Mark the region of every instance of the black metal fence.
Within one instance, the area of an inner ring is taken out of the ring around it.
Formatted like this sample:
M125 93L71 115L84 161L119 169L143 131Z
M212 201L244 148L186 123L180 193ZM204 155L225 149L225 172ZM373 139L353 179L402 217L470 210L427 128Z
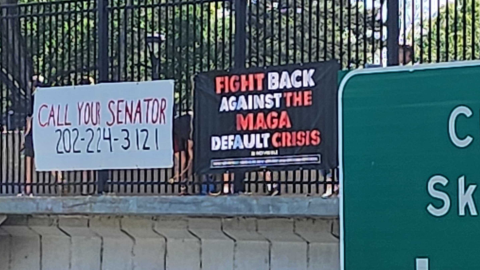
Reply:
M2 136L0 143L0 194L14 194L20 192L29 173L34 193L43 194L54 193L58 175L31 171L21 150L27 109L30 101L32 75L41 74L51 86L71 85L78 83L80 79L90 75L96 82L115 81L138 81L169 78L176 79L175 95L177 115L184 113L192 108L191 76L197 72L237 67L264 66L338 59L344 69L358 68L367 64L398 63L398 46L408 44L414 49L414 62L434 62L476 59L480 53L480 22L479 18L480 0L470 0L249 0L93 0L17 3L12 0L0 0L0 124ZM173 174L172 170L130 170L110 172L110 183L113 191L119 193L175 194L180 191L181 183L168 183ZM246 191L263 194L272 183L279 184L283 193L323 193L325 189L324 177L317 171L274 172L270 178L259 172L248 173L245 177ZM72 194L95 192L96 174L92 172L63 172L62 177ZM187 186L190 193L202 192L202 177L195 177ZM215 186L219 188L223 185L223 176L217 176Z

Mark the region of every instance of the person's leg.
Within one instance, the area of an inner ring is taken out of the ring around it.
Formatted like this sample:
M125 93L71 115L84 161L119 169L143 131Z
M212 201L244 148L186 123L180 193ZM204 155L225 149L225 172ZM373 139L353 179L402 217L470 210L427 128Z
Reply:
M186 167L186 152L183 150L179 152L178 156L178 160L175 162L179 165L177 165L174 173L175 174L174 178L174 182L180 182L180 195L188 195L187 187L186 184L188 180L188 172L185 171Z
M95 187L93 187L93 191L91 191L90 184L90 182L95 183L95 181L96 171L91 170L90 172L89 170L89 174L90 176L91 177L87 178L86 185L87 194L94 193L95 191Z
M176 182L182 181L183 178L181 174L185 166L186 160L186 156L185 151L180 151L175 153L174 154L174 160L173 177L170 178L169 181L172 184Z
M180 180L182 184L181 185L181 194L184 195L188 195L187 183L193 181L193 173L192 169L193 155L193 140L183 140L182 144L184 147L181 152L180 157Z
M332 186L334 186L333 189L334 194L338 195L339 190L338 181L338 171L335 167L335 169L330 170L330 176L332 180L332 183L334 179L335 180L335 184Z
M223 174L223 193L225 194L229 194L233 191L232 190L230 185L233 179L234 175L234 174L227 172Z
M267 184L267 189L268 193L272 196L275 196L279 194L280 193L279 188L277 183L273 183L272 178L272 172L267 170L261 173L263 174L264 180Z
M200 190L199 194L202 195L215 195L216 191L215 192L214 182L215 182L210 174L204 174L200 176L201 181L200 186Z
M183 181L186 176L185 167L186 169L186 152L182 150L180 153L179 158L179 171L177 171L179 181Z
M216 196L223 194L227 194L230 193L229 184L228 184L230 176L231 175L227 172L221 174L220 180L221 179L220 185L221 185L219 189L218 187L215 176L210 176L210 178L215 184L214 188L209 193L209 195Z
M63 173L60 171L51 171L51 174L55 177L57 184L62 184L63 182Z
M179 169L180 152L175 152L174 155L174 164L172 174L173 176L167 180L171 184L178 181Z
M187 140L187 148L185 161L187 168L188 166L186 173L186 177L190 179L193 175L193 157L194 145L193 140Z
M323 170L324 178L324 182L325 190L323 195L322 196L323 198L327 198L332 196L334 192L333 187L332 170Z
M96 172L99 174L98 175L97 192L98 195L102 195L105 192L107 192L107 184L109 175L109 171L107 170L100 170Z
M236 171L233 175L233 192L234 194L243 193L245 192L245 183L244 181L245 175L247 171L245 170L239 170L241 171Z
M58 193L58 194L63 195L68 193L68 189L67 186L64 185L63 179L63 175L61 171L51 171L51 175L56 179L56 183L55 186Z
M31 193L31 185L32 181L33 173L35 170L34 165L34 158L30 156L26 156L26 172L25 170L26 176L26 180L24 190L23 192L27 195L30 195Z
M188 173L189 172L185 171L186 167L187 159L186 161L187 156L185 151L183 150L180 152L178 164L179 162L179 171L175 172L177 175L178 173L177 180L175 180L180 182L180 194L183 195L187 195L189 194L186 185L188 181Z
M33 178L35 171L35 166L33 140L32 136L26 136L25 138L24 147L25 159L26 165L25 163L26 169L25 171L26 175L26 180L25 185L21 193L28 195L32 195L32 188Z
M90 194L89 187L88 183L90 179L93 179L93 176L91 176L92 171L82 171L81 174L81 180L80 178L81 186L81 194Z

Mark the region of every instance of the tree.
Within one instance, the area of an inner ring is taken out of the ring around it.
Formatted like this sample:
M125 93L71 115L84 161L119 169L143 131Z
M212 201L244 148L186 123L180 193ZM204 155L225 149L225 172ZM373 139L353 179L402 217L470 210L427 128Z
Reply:
M0 84L2 99L0 106L0 113L4 115L13 111L17 119L24 122L24 115L30 105L30 95L32 90L31 79L34 74L41 74L53 85L62 85L71 84L83 75L95 75L97 46L95 45L96 35L96 20L95 1L61 2L48 2L33 4L25 4L23 0L19 5L16 0L0 0L0 38L1 66L0 79Z
M231 1L111 0L109 4L109 80L114 81L131 81L150 80L153 76L152 62L158 60L160 64L159 78L176 79L176 102L184 109L192 107L191 76L198 72L211 70L228 69L233 67L235 22L236 12ZM380 16L381 8L370 10L361 1L339 0L318 1L314 0L275 0L255 1L247 2L247 66L259 66L327 60L334 58L339 59L343 67L357 67L372 60L384 44ZM26 50L22 57L31 59L32 64L29 73L41 73L52 85L65 85L74 83L77 77L86 75L97 76L98 45L97 31L98 27L97 0L88 0L60 2L44 2L31 5L38 0L21 0L29 3L20 5L17 31L23 39ZM156 34L164 35L165 40L154 56L148 50L147 37ZM6 46L1 46L0 50L5 50Z
M369 62L373 62L373 57L378 54L383 43L381 21L381 8L367 9L363 1L349 1L341 0L321 1L287 0L270 2L258 1L258 5L252 5L249 10L249 42L248 47L252 65L266 65L317 61L334 59L338 59L344 68L357 67Z
M470 60L479 58L480 50L480 22L479 18L480 12L480 1L470 0L459 0L454 3L450 3L440 8L438 14L430 20L423 21L417 28L422 29L423 34L415 33L410 33L410 38L413 34L415 42L415 53L422 62L443 62L455 60Z
M0 0L0 84L1 108L8 108L15 109L21 107L26 101L27 93L31 86L30 81L32 74L32 63L27 51L24 38L21 34L20 30L21 26L18 16L19 10L14 0Z
M153 61L159 61L160 65L159 73L159 79L176 79L176 101L183 109L192 108L191 76L198 72L216 69L225 69L230 67L232 44L232 18L227 14L230 9L230 2L199 2L195 5L190 2L173 4L164 0L154 3L150 1L144 2L126 1L136 8L119 8L110 13L111 28L111 41L118 45L109 47L111 62L111 78L115 81L126 81L147 80L153 78ZM160 34L164 39L157 52L152 55L148 48L147 37ZM221 19L217 19L217 11L225 11L226 16ZM124 1L117 1L112 6L123 7Z

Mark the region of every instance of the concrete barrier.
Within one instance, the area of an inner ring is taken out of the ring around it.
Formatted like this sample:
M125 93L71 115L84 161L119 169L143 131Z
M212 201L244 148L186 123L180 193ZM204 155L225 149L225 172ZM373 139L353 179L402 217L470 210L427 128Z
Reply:
M234 266L234 240L226 235L222 230L222 219L196 218L198 219L189 219L189 231L198 238L200 239L201 245L201 269L224 270L233 270Z
M41 260L42 269L69 269L69 265L71 260L71 240L69 236L58 228L58 218L46 217L32 217L28 219L28 227L37 234L41 236L40 246L42 251Z
M241 216L246 217L315 217L338 217L338 199L323 199L319 197L294 197L282 196L276 197L254 196L223 196L219 197L201 196L101 196L78 196L76 197L0 197L0 214L52 215L138 215L161 216L165 215L188 216L221 217Z
M327 270L340 268L339 247L338 239L339 233L339 228L337 220L327 219L302 219L295 222L295 233L300 236L308 242L308 253L307 268L310 269Z
M202 251L201 246L200 239L188 231L188 220L181 218L160 218L155 224L154 230L166 238L166 244L165 269L174 270L189 269L194 270L201 269L201 255Z
M270 269L270 243L266 238L259 234L258 229L257 219L253 218L245 218L241 217L239 218L228 218L223 220L223 231L235 241L234 252L235 256L234 265L234 269L251 269L266 270Z
M121 221L121 230L130 236L133 240L134 245L132 251L133 269L154 270L165 269L166 261L166 238L155 231L154 228L155 222L153 221L153 217L124 217Z
M12 244L11 241L11 235L9 234L4 230L0 228L0 270L8 270L10 269L11 261L11 250L10 248Z
M6 231L11 237L9 248L10 249L9 260L9 269L38 269L41 264L41 236L32 230L28 225L27 217L23 216L14 216L8 218L2 225L2 229Z
M92 216L86 217L74 216L10 216L0 228L0 270L71 270L134 270L219 269L235 269L239 270L264 269L339 269L338 239L332 235L332 230L338 222L337 218L323 219L293 219L279 218L273 219L251 218L205 218L183 217Z
M76 270L81 270L86 269L97 270L101 270L102 252L102 239L89 228L90 218L86 217L61 217L59 220L59 228L69 236L71 240L69 269Z
M272 269L294 269L303 270L307 268L307 261L308 257L307 252L307 247L308 243L294 232L294 219L268 219L266 220L258 220L258 227L259 233L269 240L270 244L270 265Z
M247 196L215 197L196 196L184 197L125 197L103 196L99 197L0 197L0 270L186 270L246 270L309 269L332 270L339 269L339 251L338 200L312 197L251 197Z
M105 216L90 218L90 227L93 232L100 236L102 240L101 267L102 270L126 270L133 269L133 253L134 239L130 236L120 229L120 217Z

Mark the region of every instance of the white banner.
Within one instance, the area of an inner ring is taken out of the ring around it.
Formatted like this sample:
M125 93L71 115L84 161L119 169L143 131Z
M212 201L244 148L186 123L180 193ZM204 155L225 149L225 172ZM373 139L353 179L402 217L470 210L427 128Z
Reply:
M173 166L172 124L174 99L173 94L174 84L173 80L155 81L134 83L110 83L94 85L45 88L39 88L34 95L34 113L32 117L36 169L39 171L64 170L133 169L138 168L169 168Z

